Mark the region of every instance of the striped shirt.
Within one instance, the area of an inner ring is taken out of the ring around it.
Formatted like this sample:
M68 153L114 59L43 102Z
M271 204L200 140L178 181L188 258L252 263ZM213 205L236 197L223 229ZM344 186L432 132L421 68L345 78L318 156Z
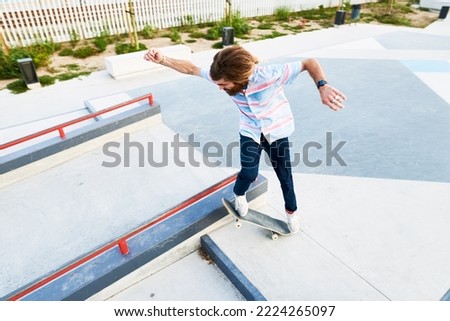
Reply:
M231 97L240 111L240 134L250 138L259 143L262 133L270 144L279 139L287 137L293 133L294 129L294 120L289 102L286 97L282 85L289 84L301 73L302 65L301 61L292 63L262 66L257 66L249 80L248 88L240 93ZM201 69L201 76L212 82L208 69Z

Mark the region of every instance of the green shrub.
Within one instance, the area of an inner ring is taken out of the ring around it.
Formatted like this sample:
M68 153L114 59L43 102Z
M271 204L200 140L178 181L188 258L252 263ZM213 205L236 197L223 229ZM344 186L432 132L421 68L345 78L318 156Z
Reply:
M375 16L378 22L386 24L390 24L400 26L411 26L411 22L406 18L401 15L397 14L384 14L386 15L381 15Z
M77 64L69 64L64 67L68 68L66 69L72 71L80 70L82 68Z
M249 33L251 29L251 28L247 20L247 19L241 17L240 12L234 12L232 16L231 25L234 29L235 35L236 37L240 37ZM222 28L227 26L225 21L224 19L221 23L221 28L220 28L222 31Z
M42 52L35 55L34 56L33 60L36 68L49 66L51 62L51 55L50 55L46 53Z
M270 39L282 36L285 36L286 34L278 32L279 31L272 31L272 33L271 34L263 35L260 36L261 39Z
M140 33L144 39L154 39L156 37L157 33L158 32L151 27L153 26L147 25L146 25Z
M290 9L286 7L280 7L275 9L275 15L278 21L289 21L291 15L290 13Z
M198 31L196 31L191 33L190 32L189 37L195 39L204 38L206 37L206 33Z
M20 79L21 80L17 80L8 84L7 84L6 88L10 90L13 94L19 94L27 91L28 89L28 88L24 80Z
M138 51L142 51L147 49L147 48L144 44L140 43L139 42L137 50L134 46L131 46L131 44L125 43L116 43L115 48L115 53L118 55L130 53Z
M106 49L109 43L108 39L104 37L100 36L101 37L97 37L92 41L95 46L98 50L100 52L104 52Z
M54 79L56 78L46 75L39 77L39 81L42 87L43 86L49 86L54 84L56 80Z
M35 43L26 49L34 55L36 55L40 53L44 53L48 55L52 55L55 52L61 48L61 44L57 44L52 41L46 41L40 41Z
M304 10L298 13L301 17L306 19L309 20L314 20L331 19L335 17L336 12L336 8L324 8L323 6L319 6L319 9L316 9Z
M221 42L217 42L213 44L212 47L212 48L217 49L222 49L223 47L223 43Z
M65 81L82 76L88 75L91 73L89 72L81 72L77 73L73 72L66 72L68 73L63 73L56 76L56 78L60 81Z
M213 27L207 30L206 36L204 38L207 40L216 40L220 38L221 36L221 30L219 26L215 26L217 27Z
M74 57L83 59L94 55L98 52L97 51L94 47L87 45L89 46L84 46L77 49L73 51L73 55Z
M72 56L73 54L73 49L69 48L65 47L67 48L64 48L60 51L59 51L58 55L61 56Z
M257 28L257 29L264 30L268 30L273 28L274 24L273 23L269 23L265 22L267 23L260 23Z
M171 28L169 35L170 40L175 43L177 44L181 44L182 42L181 34L180 33L177 29L173 28Z
M29 58L32 56L25 48L11 48L8 56L2 51L0 51L0 79L9 79L20 78L21 74L19 66L17 62L18 59Z
M72 29L70 35L71 40L70 41L72 47L75 48L80 40L79 34L77 33L75 29Z
M182 32L190 33L193 32L198 29L198 26L194 24L194 20L193 16L189 15L186 16L180 19L181 21L181 27L178 29Z
M99 52L104 52L106 49L108 45L113 43L113 39L110 35L110 34L109 30L105 30L101 32L99 36L95 37L93 41L92 42Z

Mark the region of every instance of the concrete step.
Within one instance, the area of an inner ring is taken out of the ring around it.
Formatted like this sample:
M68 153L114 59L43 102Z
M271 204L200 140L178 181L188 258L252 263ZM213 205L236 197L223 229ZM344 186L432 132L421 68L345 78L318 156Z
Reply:
M219 168L211 169L201 163L202 155L192 148L185 147L177 150L168 147L181 143L177 134L161 123L112 142L117 148L109 151L122 160L115 167L109 167L104 164L112 162L106 155L103 148L97 148L79 157L2 188L0 199L2 210L0 233L0 241L3 257L7 258L0 263L0 271L5 282L1 283L0 293L1 297L49 273L113 240L143 224L156 218L163 213L229 176L228 172ZM168 165L157 167L140 161L149 155L156 161L167 161Z

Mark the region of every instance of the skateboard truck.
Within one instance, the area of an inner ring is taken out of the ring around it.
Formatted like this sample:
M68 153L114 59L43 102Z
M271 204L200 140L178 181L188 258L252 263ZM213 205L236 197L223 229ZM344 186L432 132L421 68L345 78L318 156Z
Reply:
M222 202L229 213L234 217L235 221L235 225L238 229L242 227L242 221L244 221L268 230L271 232L271 236L272 240L277 240L280 235L287 235L291 234L291 232L286 222L285 222L252 209L249 209L248 213L242 218L236 211L232 203L226 199L222 198Z
M271 232L271 236L272 240L277 240L279 236L279 234L278 233L274 231L269 231ZM240 229L242 226L242 221L241 223L240 219L236 218L235 221L235 225L237 229Z

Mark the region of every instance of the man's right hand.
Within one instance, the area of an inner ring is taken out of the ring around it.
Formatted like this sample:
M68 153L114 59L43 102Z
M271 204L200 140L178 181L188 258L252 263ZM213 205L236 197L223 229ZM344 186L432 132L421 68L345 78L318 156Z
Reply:
M175 70L181 73L191 75L200 76L201 72L200 68L189 61L188 60L176 59L163 55L158 49L150 48L144 56L145 60L160 64L164 66Z
M144 59L155 63L159 63L162 61L163 57L163 56L159 50L157 49L152 48L147 51L148 52L144 55Z

